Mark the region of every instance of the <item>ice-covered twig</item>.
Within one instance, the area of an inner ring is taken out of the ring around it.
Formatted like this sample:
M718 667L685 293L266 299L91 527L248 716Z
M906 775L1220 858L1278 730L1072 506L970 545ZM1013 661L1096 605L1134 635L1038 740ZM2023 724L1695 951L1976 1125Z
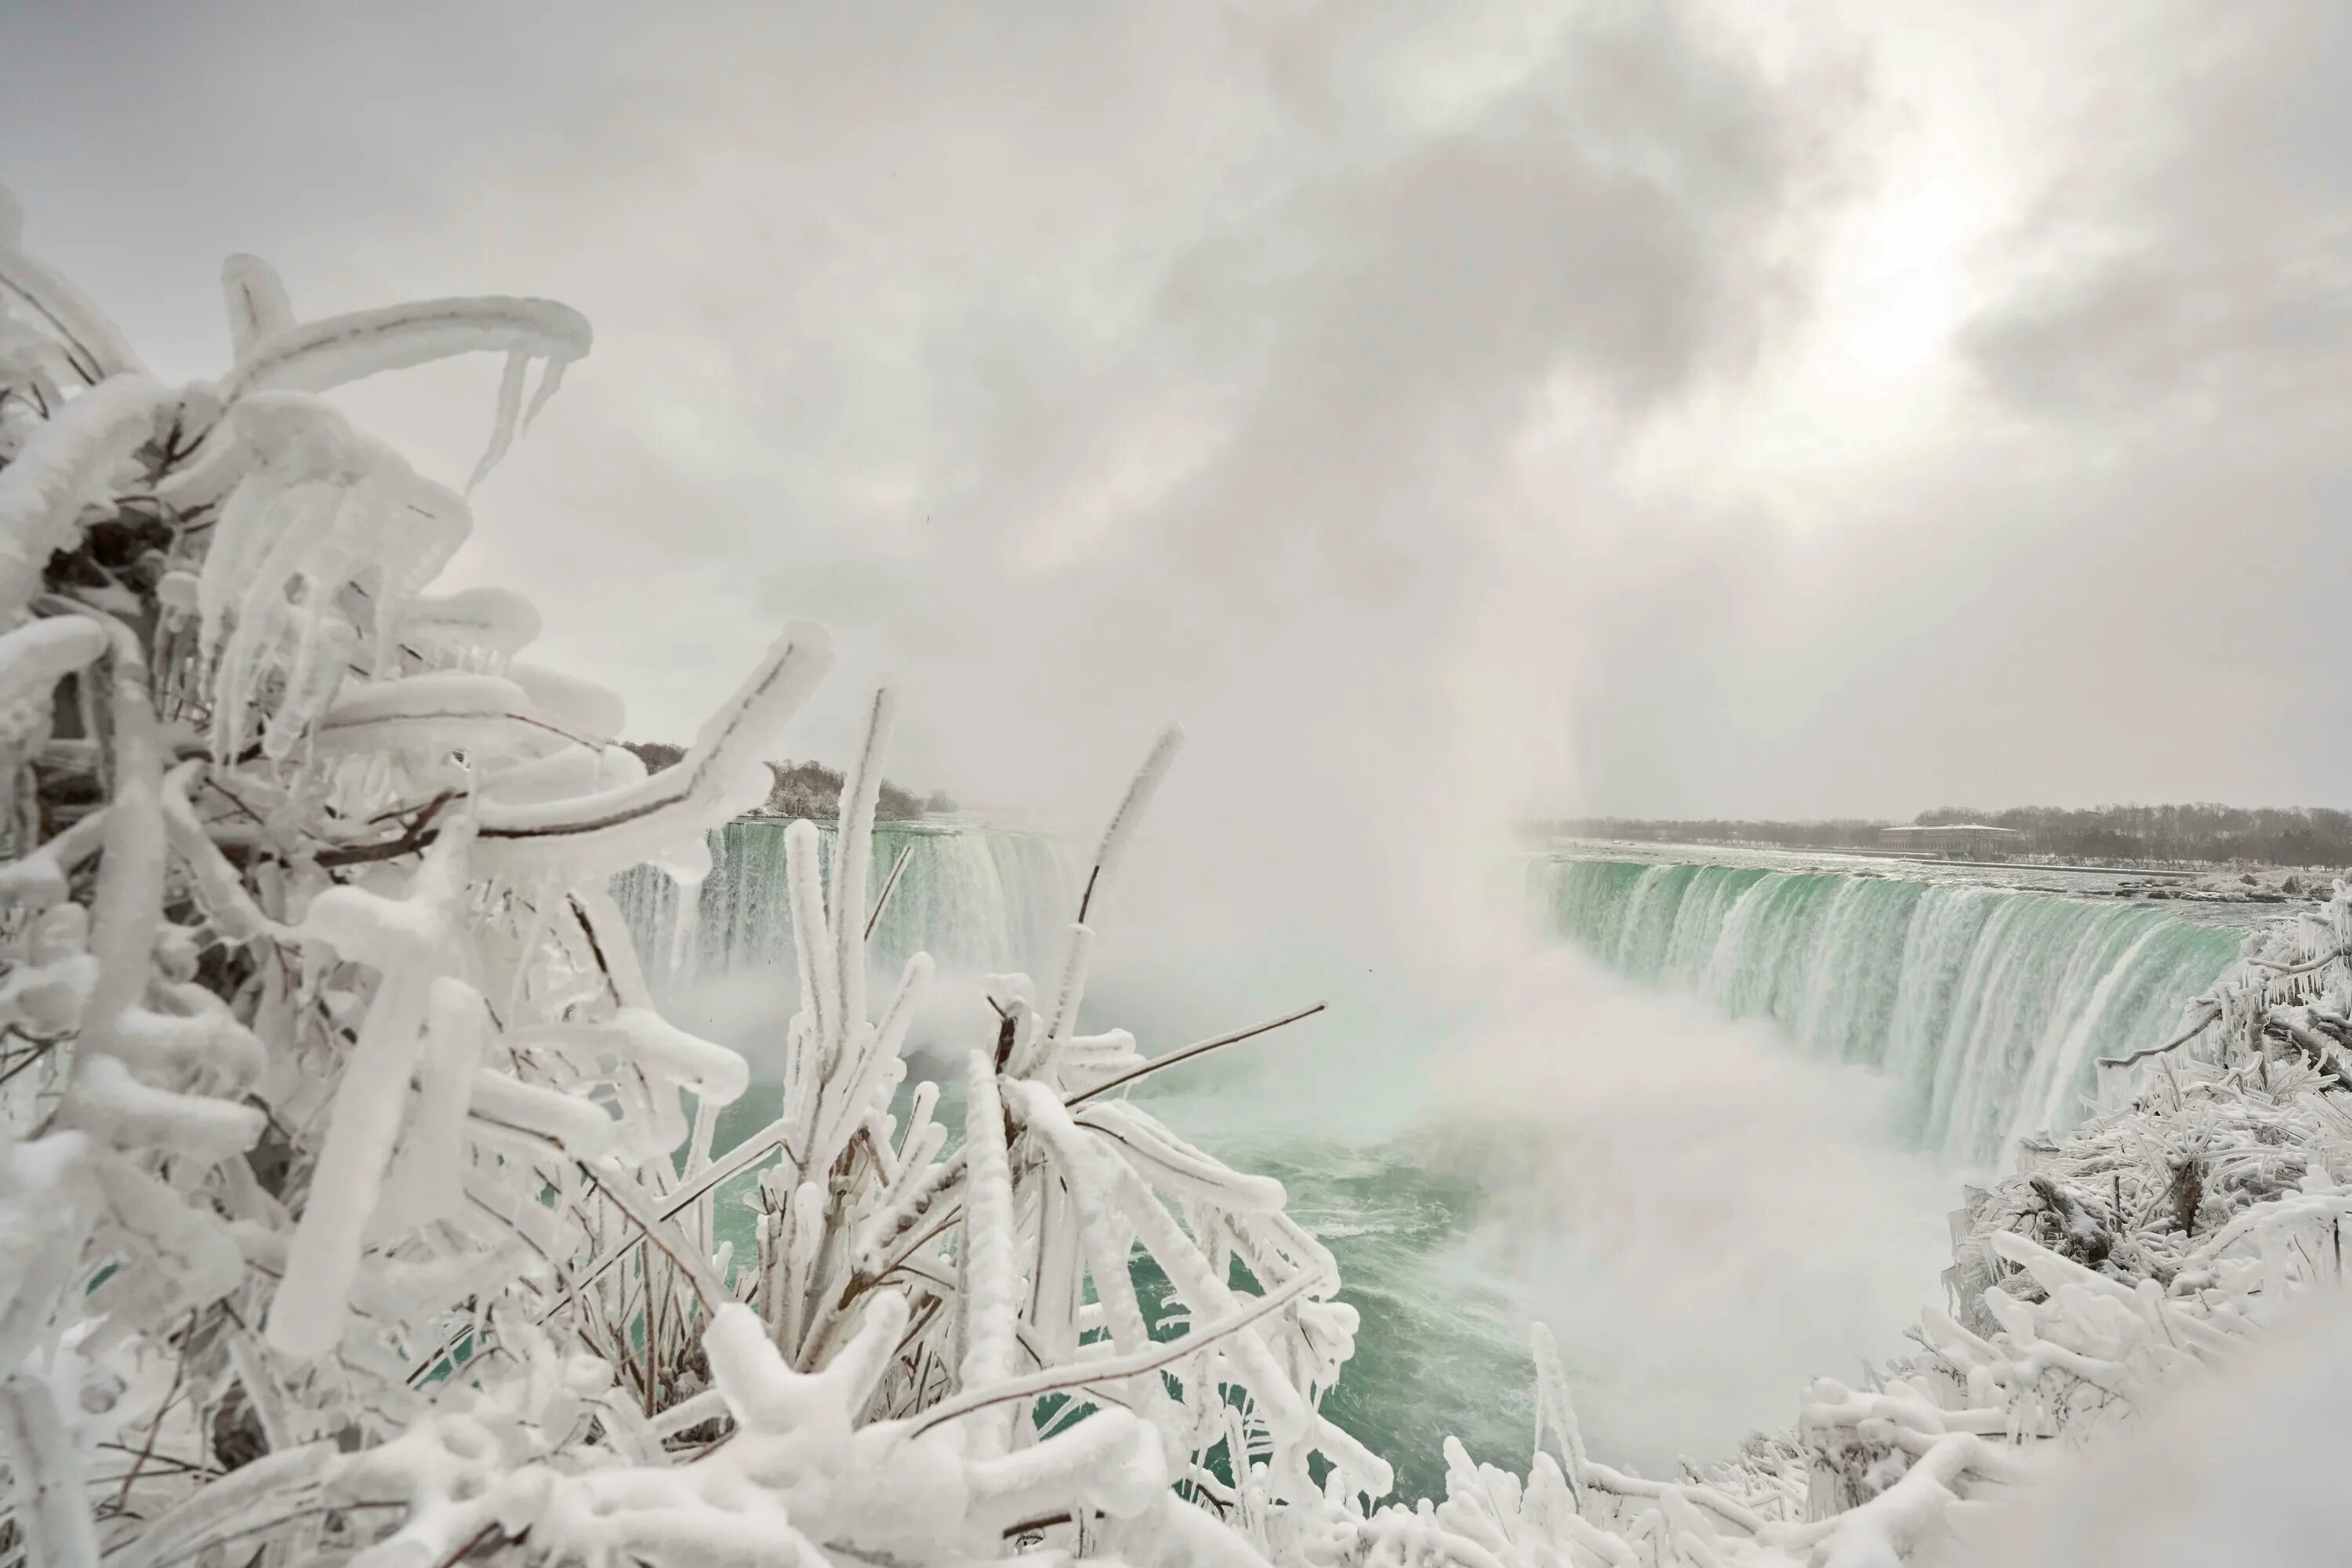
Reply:
M864 937L870 942L901 877L913 856L914 845L902 846L883 885L877 895L864 929Z
M1247 1330L1300 1299L1319 1282L1304 1275L1274 1290L1256 1297L1221 1318L1196 1327L1177 1339L1122 1356L1094 1358L1079 1363L1074 1371L1052 1369L991 1385L982 1385L933 1407L909 1428L909 1436L918 1436L942 1425L1002 1404L1035 1400L1091 1383L1112 1383L1162 1370Z
M93 387L112 375L139 373L143 367L117 327L81 291L47 264L19 248L21 217L11 196L0 188L0 298L12 298L61 346L78 375Z
M80 1458L66 1429L49 1386L34 1377L19 1373L0 1381L0 1453L6 1454L15 1494L12 1519L29 1550L30 1560L47 1568L98 1568L100 1554L94 1529L83 1498Z
M2168 1053L2196 1039L2221 1016L2219 1004L2200 1003L2192 1004L2188 1021L2177 1034L2162 1044L2147 1047L2119 1057L2099 1058L2100 1067L2127 1067L2143 1060Z
M1124 851L1139 818L1167 774L1184 736L1181 726L1171 725L1160 735L1106 828L1086 883L1076 917L1079 924L1086 922L1098 885L1107 879Z
M1245 1041L1325 1011L1328 1005L1320 1001L1297 1011L1263 1023L1195 1043L1150 1059L1109 1079L1068 1097L1066 1103L1075 1107L1150 1075L1221 1048Z
M178 397L170 389L139 375L109 373L109 377L37 426L21 449L0 470L0 626L14 625L38 590L51 557L74 543L82 511L117 467L152 440Z

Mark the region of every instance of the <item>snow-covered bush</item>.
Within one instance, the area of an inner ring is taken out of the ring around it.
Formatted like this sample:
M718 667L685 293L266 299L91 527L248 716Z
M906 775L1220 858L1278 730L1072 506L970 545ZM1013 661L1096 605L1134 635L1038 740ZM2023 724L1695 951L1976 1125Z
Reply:
M1355 1331L1328 1254L1285 1215L1279 1184L1231 1172L1109 1091L1151 1070L1125 1033L1078 1032L1092 935L1081 905L1050 984L995 983L1000 1027L971 1054L962 1135L951 1154L928 1085L895 1118L901 1039L929 965L918 956L877 1009L868 1000L869 841L891 703L877 694L828 877L807 824L789 840L802 994L773 1121L747 1143L715 1152L716 1109L747 1091L741 1058L670 1026L654 1010L605 880L646 860L689 879L708 867L705 831L766 797L764 751L827 665L824 634L792 626L671 768L653 775L614 740L622 712L609 693L519 659L538 621L511 592L429 592L472 524L466 498L419 475L318 395L349 380L471 351L504 356L486 474L590 343L581 317L541 300L450 300L303 321L266 265L236 257L224 272L235 360L217 383L161 384L90 302L21 247L13 207L0 220L0 757L7 795L1 885L0 1430L12 1491L0 1563L80 1564L926 1562L994 1556L1037 1539L1144 1562L1248 1561L1289 1549L1296 1507L1316 1518L1388 1490L1387 1468L1317 1413ZM1108 874L1175 749L1171 732L1112 822L1088 888ZM715 1245L718 1193L755 1172L755 1255ZM1182 1331L1147 1327L1132 1279L1139 1247L1171 1282Z

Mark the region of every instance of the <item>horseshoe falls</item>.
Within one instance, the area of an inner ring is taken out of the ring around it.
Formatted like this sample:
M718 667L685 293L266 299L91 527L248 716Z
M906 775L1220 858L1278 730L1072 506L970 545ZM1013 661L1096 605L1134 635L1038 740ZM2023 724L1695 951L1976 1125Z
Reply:
M1895 1080L1895 1115L1919 1147L1965 1163L1992 1161L2012 1139L2079 1121L2098 1057L2158 1042L2187 1005L2236 961L2244 933L2145 903L1979 885L1825 871L1577 858L1544 862L1538 890L1552 929L1626 977L1688 994L1731 1018L1765 1020L1822 1057L1877 1068Z
M1507 883L1497 886L1497 949L1465 994L1422 993L1436 981L1299 965L1297 995L1328 997L1325 1017L1148 1084L1150 1107L1183 1135L1286 1184L1292 1210L1330 1246L1363 1325L1328 1411L1395 1462L1405 1497L1443 1492L1442 1438L1452 1434L1488 1462L1523 1456L1531 1417L1526 1325L1545 1321L1561 1343L1590 1441L1663 1474L1679 1454L1724 1452L1750 1426L1787 1419L1790 1393L1814 1374L1900 1348L1902 1325L1941 1293L1953 1163L1979 1163L2016 1133L2070 1121L2095 1055L2150 1042L2236 955L2242 933L2155 905L1934 880L1940 867L1907 881L1806 862L1782 868L1588 859L1536 861L1541 918L1528 931ZM987 1021L969 978L991 971L1050 969L1086 868L1069 848L1040 835L923 825L878 831L874 889L908 857L877 928L877 972L922 948L940 962L939 1015L917 1027L914 1073L950 1081L943 1118L954 1123L958 1064ZM787 917L782 824L749 819L712 835L713 867L682 927L676 883L643 867L615 880L651 981L680 1023L743 1049L759 1074L798 994ZM1202 1032L1166 1015L1148 984L1103 999L1098 1026L1127 1026L1154 1052ZM1401 1124L1360 1125L1344 1111L1381 1074L1433 1085ZM739 1136L773 1115L772 1089L760 1081L721 1121ZM1299 1091L1329 1080L1351 1085L1348 1096Z

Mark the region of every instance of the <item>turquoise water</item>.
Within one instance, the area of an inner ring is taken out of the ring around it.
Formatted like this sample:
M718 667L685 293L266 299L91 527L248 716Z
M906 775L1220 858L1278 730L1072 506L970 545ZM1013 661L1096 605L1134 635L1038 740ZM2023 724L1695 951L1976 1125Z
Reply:
M875 829L870 884L877 896L903 853L907 862L877 923L869 950L875 969L894 975L914 952L928 951L941 971L972 973L1037 968L1048 958L1076 904L1079 868L1067 848L1045 835L1003 831L963 831L900 823ZM713 868L699 889L693 921L680 942L677 885L662 872L642 866L614 879L614 894L634 931L648 979L660 990L693 975L772 974L780 977L789 1015L796 984L785 881L784 822L740 819L710 835ZM821 864L830 867L834 834L820 826Z
M1355 1354L1322 1408L1396 1465L1400 1496L1443 1495L1443 1438L1458 1435L1481 1458L1522 1462L1533 1425L1532 1378L1523 1318L1501 1291L1482 1287L1458 1258L1481 1217L1485 1192L1475 1175L1435 1148L1402 1142L1353 1147L1323 1140L1251 1141L1217 1151L1238 1167L1276 1176L1291 1194L1287 1210L1329 1247L1341 1269L1340 1299L1357 1307L1363 1322ZM755 1226L744 1199L756 1191L757 1167L720 1189L716 1241L732 1241L738 1260L750 1258ZM760 1082L722 1112L717 1143L722 1151L764 1126L776 1113L776 1085ZM960 1122L960 1108L943 1099L940 1119L951 1128ZM1150 1280L1138 1279L1148 1310L1156 1294Z
M1494 1053L1518 1089L1493 1116L1355 1131L1271 1115L1257 1067L1214 1058L1152 1105L1187 1137L1286 1184L1292 1211L1332 1248L1362 1321L1355 1356L1326 1405L1331 1415L1396 1464L1402 1497L1442 1489L1442 1438L1457 1435L1478 1458L1522 1465L1532 1425L1526 1323L1542 1315L1559 1331L1596 1450L1661 1465L1682 1447L1713 1452L1750 1421L1784 1420L1805 1375L1853 1366L1818 1321L1839 1310L1893 1334L1934 1293L1937 1240L1894 1235L1888 1209L1937 1224L1953 1187L1849 1136L1855 1120L1894 1122L1876 1142L1973 1163L2019 1130L2072 1120L2092 1057L2158 1030L2234 957L2241 934L2144 905L1830 871L1595 860L1539 863L1534 873L1548 931L1635 983L1615 1004L1572 989L1541 998L1532 1039ZM714 837L717 866L682 943L667 879L640 870L618 889L659 991L680 1021L755 1049L795 1005L779 824L739 823ZM913 852L878 932L877 969L927 948L950 973L1043 967L1076 887L1068 856L1028 835L885 831L877 848L877 887L903 847ZM1339 996L1318 1027L1343 1050L1381 1020L1381 998ZM1461 1076L1480 1022L1414 1044L1440 1080ZM721 1147L776 1114L774 1084L759 1083L721 1119ZM1601 1085L1593 1068L1629 1049L1667 1068L1654 1081ZM721 1196L720 1238L749 1246L748 1176ZM1781 1352L1756 1388L1721 1390L1773 1340ZM1672 1075L1681 1061L1721 1082L1704 1104ZM1166 1049L1165 1032L1124 1003L1117 1021ZM1854 1187L1874 1188L1877 1210L1846 1220ZM1751 1336L1707 1360L1724 1323ZM1754 1412L1728 1428L1709 1399ZM1347 1108L1299 1099L1302 1119ZM1808 1258L1827 1250L1853 1259L1816 1270ZM1606 1005L1633 1010L1604 1021L1584 1016ZM1758 1228L1773 1239L1736 1258Z
M1217 1152L1235 1166L1276 1176L1289 1193L1288 1211L1328 1247L1340 1268L1342 1300L1355 1306L1362 1319L1355 1352L1322 1407L1328 1416L1391 1461L1400 1497L1444 1496L1443 1438L1456 1435L1481 1459L1523 1465L1533 1428L1532 1376L1522 1313L1507 1295L1465 1266L1462 1255L1485 1214L1487 1194L1472 1171L1423 1140L1397 1141L1360 1147L1305 1138L1222 1146Z
M1999 887L1729 865L1562 858L1541 865L1537 882L1554 930L1624 975L1696 995L1725 1016L1766 1019L1814 1051L1885 1071L1899 1083L1898 1116L1917 1144L1961 1162L1992 1161L2011 1139L2079 1121L2098 1058L2163 1037L2183 1008L2236 961L2244 933L2145 903L2074 898Z

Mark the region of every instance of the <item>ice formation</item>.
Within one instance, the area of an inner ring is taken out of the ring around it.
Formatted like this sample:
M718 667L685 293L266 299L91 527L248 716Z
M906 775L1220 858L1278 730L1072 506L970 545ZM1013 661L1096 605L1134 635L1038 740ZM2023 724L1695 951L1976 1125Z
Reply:
M21 247L15 207L0 198L0 1447L9 1483L0 1568L518 1564L959 1563L1030 1552L1145 1564L1876 1564L1911 1555L2032 1467L2033 1450L2095 1436L2190 1364L2226 1360L2287 1294L2341 1268L2335 1237L2352 1205L2336 1048L2352 1038L2351 902L2277 938L2152 1068L2134 1105L2090 1123L1968 1211L1954 1314L1929 1313L1917 1354L1860 1390L1816 1384L1796 1426L1706 1472L1651 1481L1587 1455L1556 1355L1538 1333L1540 1426L1525 1477L1475 1464L1454 1445L1444 1500L1389 1504L1390 1468L1320 1413L1357 1330L1328 1252L1286 1215L1280 1184L1226 1168L1116 1092L1195 1050L1145 1059L1124 1030L1080 1033L1094 899L1177 750L1164 737L1113 817L1046 982L997 976L993 1036L971 1042L957 1137L898 1054L930 961L917 953L878 1006L866 995L873 816L892 703L876 695L827 872L808 824L786 836L799 990L774 1115L750 1141L715 1149L716 1108L748 1092L741 1059L661 1019L606 883L627 867L707 863L704 833L765 795L764 752L828 663L821 630L790 627L673 767L653 776L620 748L612 695L518 662L538 617L513 594L428 592L471 525L470 508L319 399L341 381L475 350L505 355L485 472L589 344L585 322L545 300L444 300L303 322L268 267L240 256L223 275L236 360L217 383L159 384L92 304ZM749 1191L759 1222L747 1257L716 1241L715 1206ZM1135 1284L1140 1256L1169 1282L1173 1316L1148 1321Z
M605 886L633 865L693 866L706 833L765 795L764 752L829 660L822 631L791 627L674 767L654 776L611 742L620 717L609 694L516 663L538 617L511 594L428 592L472 524L467 499L422 477L316 395L350 378L481 349L507 355L486 469L522 425L529 362L547 363L532 412L589 342L584 321L545 300L445 300L304 322L266 264L240 256L224 272L236 361L217 383L170 387L145 374L97 310L13 243L0 263L10 310L0 386L0 730L8 783L0 1220L0 1428L13 1495L0 1561L92 1563L948 1561L997 1555L1037 1536L1140 1561L1252 1561L1294 1500L1386 1491L1387 1468L1316 1415L1355 1329L1328 1255L1284 1215L1279 1184L1229 1172L1137 1109L1087 1091L1145 1064L1128 1035L1077 1029L1092 934L1078 905L1043 1005L1022 976L993 984L1002 1028L972 1045L966 1125L953 1152L925 1088L899 1126L900 1044L931 964L918 953L877 1008L866 997L873 815L892 707L877 694L826 877L810 826L788 836L802 990L774 1121L745 1144L715 1152L716 1109L747 1091L742 1059L664 1022ZM1153 1337L1130 1279L1139 1245L1174 1279L1182 1331ZM751 1173L760 1224L751 1257L714 1249L714 1206ZM1113 820L1095 871L1105 877L1176 747L1171 733Z

